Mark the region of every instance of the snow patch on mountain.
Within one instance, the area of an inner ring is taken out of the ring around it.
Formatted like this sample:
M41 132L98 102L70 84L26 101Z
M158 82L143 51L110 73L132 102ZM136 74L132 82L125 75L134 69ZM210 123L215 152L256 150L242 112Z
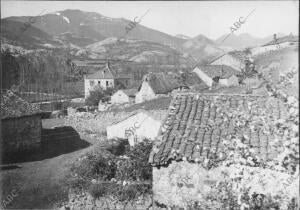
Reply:
M63 18L66 22L70 23L70 22L69 18L68 18L64 16L63 17Z

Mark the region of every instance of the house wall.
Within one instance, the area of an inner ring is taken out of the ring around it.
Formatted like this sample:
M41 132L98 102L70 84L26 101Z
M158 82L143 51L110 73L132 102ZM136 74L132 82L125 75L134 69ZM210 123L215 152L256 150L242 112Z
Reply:
M124 92L120 90L118 91L111 96L111 103L116 104L126 103L130 102L130 100L129 96L124 93Z
M111 125L107 127L107 138L109 139L120 138L124 139L128 139L130 145L133 146L138 142L142 141L146 138L153 140L157 137L161 124L161 122L152 118L152 117L144 113L139 113L137 114L132 116L118 123L114 124Z
M208 170L204 169L200 164L192 163L185 161L181 161L179 162L173 161L166 167L156 168L158 167L153 167L153 192L154 200L162 204L169 206L186 207L187 204L191 204L196 201L201 202L202 195L207 194L210 190L210 186L214 184L218 181L222 180L221 172L219 168Z
M145 101L153 99L158 97L154 92L152 88L151 87L148 82L144 81L142 84L140 91L136 94L135 103L141 103Z
M228 87L233 86L237 86L239 85L238 80L238 78L237 77L233 75L234 76L229 77L231 78L224 79L220 79L219 82L220 85Z
M198 76L204 83L210 87L212 86L213 82L212 78L211 78L197 67L192 71L195 72Z
M41 139L42 120L40 115L32 115L30 116L26 116L22 117L14 118L3 119L1 127L2 131L2 141L3 151L8 153L11 152L15 152L25 150L30 150L35 148L39 146Z
M209 64L212 65L227 65L239 71L245 67L245 64L234 57L227 54L223 56L211 63Z
M280 48L277 47L277 45L273 45L263 46L256 47L252 49L251 48L251 52L253 56L262 54L266 54L266 55L270 54L270 55L275 52L279 50L287 47L290 46L290 42L286 42L279 44Z
M85 96L86 99L89 95L89 92L94 89L97 85L99 85L104 89L108 88L109 87L113 88L114 86L114 79L84 79ZM91 81L95 82L94 83L94 84L92 87L90 84ZM108 86L106 86L106 82L108 82Z

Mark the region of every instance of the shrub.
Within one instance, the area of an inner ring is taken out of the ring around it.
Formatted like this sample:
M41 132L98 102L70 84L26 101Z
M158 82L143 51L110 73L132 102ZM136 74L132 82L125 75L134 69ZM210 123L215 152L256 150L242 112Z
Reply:
M86 100L86 105L91 106L98 106L99 101L106 102L108 102L109 101L111 96L115 91L116 90L112 88L108 88L105 90L98 86L94 90L90 91L90 93Z
M117 167L116 178L119 180L151 180L152 176L152 168L150 164L148 162L149 157L152 147L153 143L152 142L148 140L144 140L144 141L137 144L132 148L125 153L125 154L128 158L129 159L119 160L117 163Z
M111 189L111 183L100 183L98 184L91 184L89 187L88 191L92 196L94 198L98 198L103 197L108 194L109 194L109 193Z

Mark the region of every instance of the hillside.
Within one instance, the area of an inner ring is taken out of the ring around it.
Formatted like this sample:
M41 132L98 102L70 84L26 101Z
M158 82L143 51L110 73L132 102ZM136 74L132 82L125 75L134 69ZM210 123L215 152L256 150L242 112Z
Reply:
M229 34L225 34L215 40L216 43L225 46L227 46L238 49L257 46L264 44L272 40L273 40L273 35L268 36L263 38L258 38L246 33L241 33L243 34L235 35L237 34L232 34L224 40L224 38ZM282 34L278 34L278 36L283 36Z
M256 69L260 72L267 78L275 85L278 84L282 76L294 71L298 73L291 79L290 84L279 88L286 93L288 93L297 97L299 96L299 81L298 76L299 72L298 49L298 45L290 47L278 50L273 53L272 54L268 53L264 55L260 55L255 57L254 58Z
M213 58L222 54L223 54L224 50L220 47L216 45L214 41L211 40L203 35L199 35L195 37L190 39L189 39L185 42L183 44L182 50L193 57L196 60L201 64L202 64Z
M51 50L26 50L20 47L16 48L5 44L1 49L2 70L2 89L8 89L18 87L18 90L25 92L35 92L54 93L70 95L80 95L82 90L78 90L75 86L83 77L82 72L73 65L67 53L64 55Z
M122 37L125 32L125 28L129 23L131 21L121 18L110 18L94 12L86 12L78 10L65 10L63 11L59 11L55 13L47 14L39 16L33 24L33 26L53 36L61 36L67 32L70 36L68 40L73 44L79 46L87 45L104 39L110 37ZM179 47L184 40L149 28L139 24L126 35L127 38L145 40L165 44L171 44ZM20 17L8 17L3 20L8 20L22 22L27 22L30 17L26 16ZM11 21L10 24L15 25Z
M14 45L20 45L24 47L29 49L44 48L49 48L62 47L62 45L61 41L56 39L51 35L36 27L32 26L28 27L25 31L21 28L25 28L23 23L11 20L3 19L5 20L1 20L1 38L2 42L3 42Z
M162 65L166 64L175 65L183 65L187 66L189 61L191 61L191 58L185 56L181 53L167 46L152 42L139 40L135 40L123 39L119 40L115 37L111 37L99 42L91 44L80 50L74 55L81 58L98 59L102 59L109 58L116 59L127 60L139 63L159 64Z

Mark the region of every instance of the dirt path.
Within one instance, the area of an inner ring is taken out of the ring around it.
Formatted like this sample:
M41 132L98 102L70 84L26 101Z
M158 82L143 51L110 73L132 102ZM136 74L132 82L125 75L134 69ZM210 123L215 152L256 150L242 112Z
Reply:
M70 169L70 165L79 157L84 153L94 148L91 146L71 153L61 155L53 158L40 161L29 162L18 164L14 164L21 168L17 168L8 170L3 170L0 172L3 194L2 198L2 207L14 209L27 208L25 209L34 208L53 208L53 205L57 202L67 199L67 189L65 185L65 177ZM12 195L9 200L8 195ZM3 203L4 200L7 203Z

